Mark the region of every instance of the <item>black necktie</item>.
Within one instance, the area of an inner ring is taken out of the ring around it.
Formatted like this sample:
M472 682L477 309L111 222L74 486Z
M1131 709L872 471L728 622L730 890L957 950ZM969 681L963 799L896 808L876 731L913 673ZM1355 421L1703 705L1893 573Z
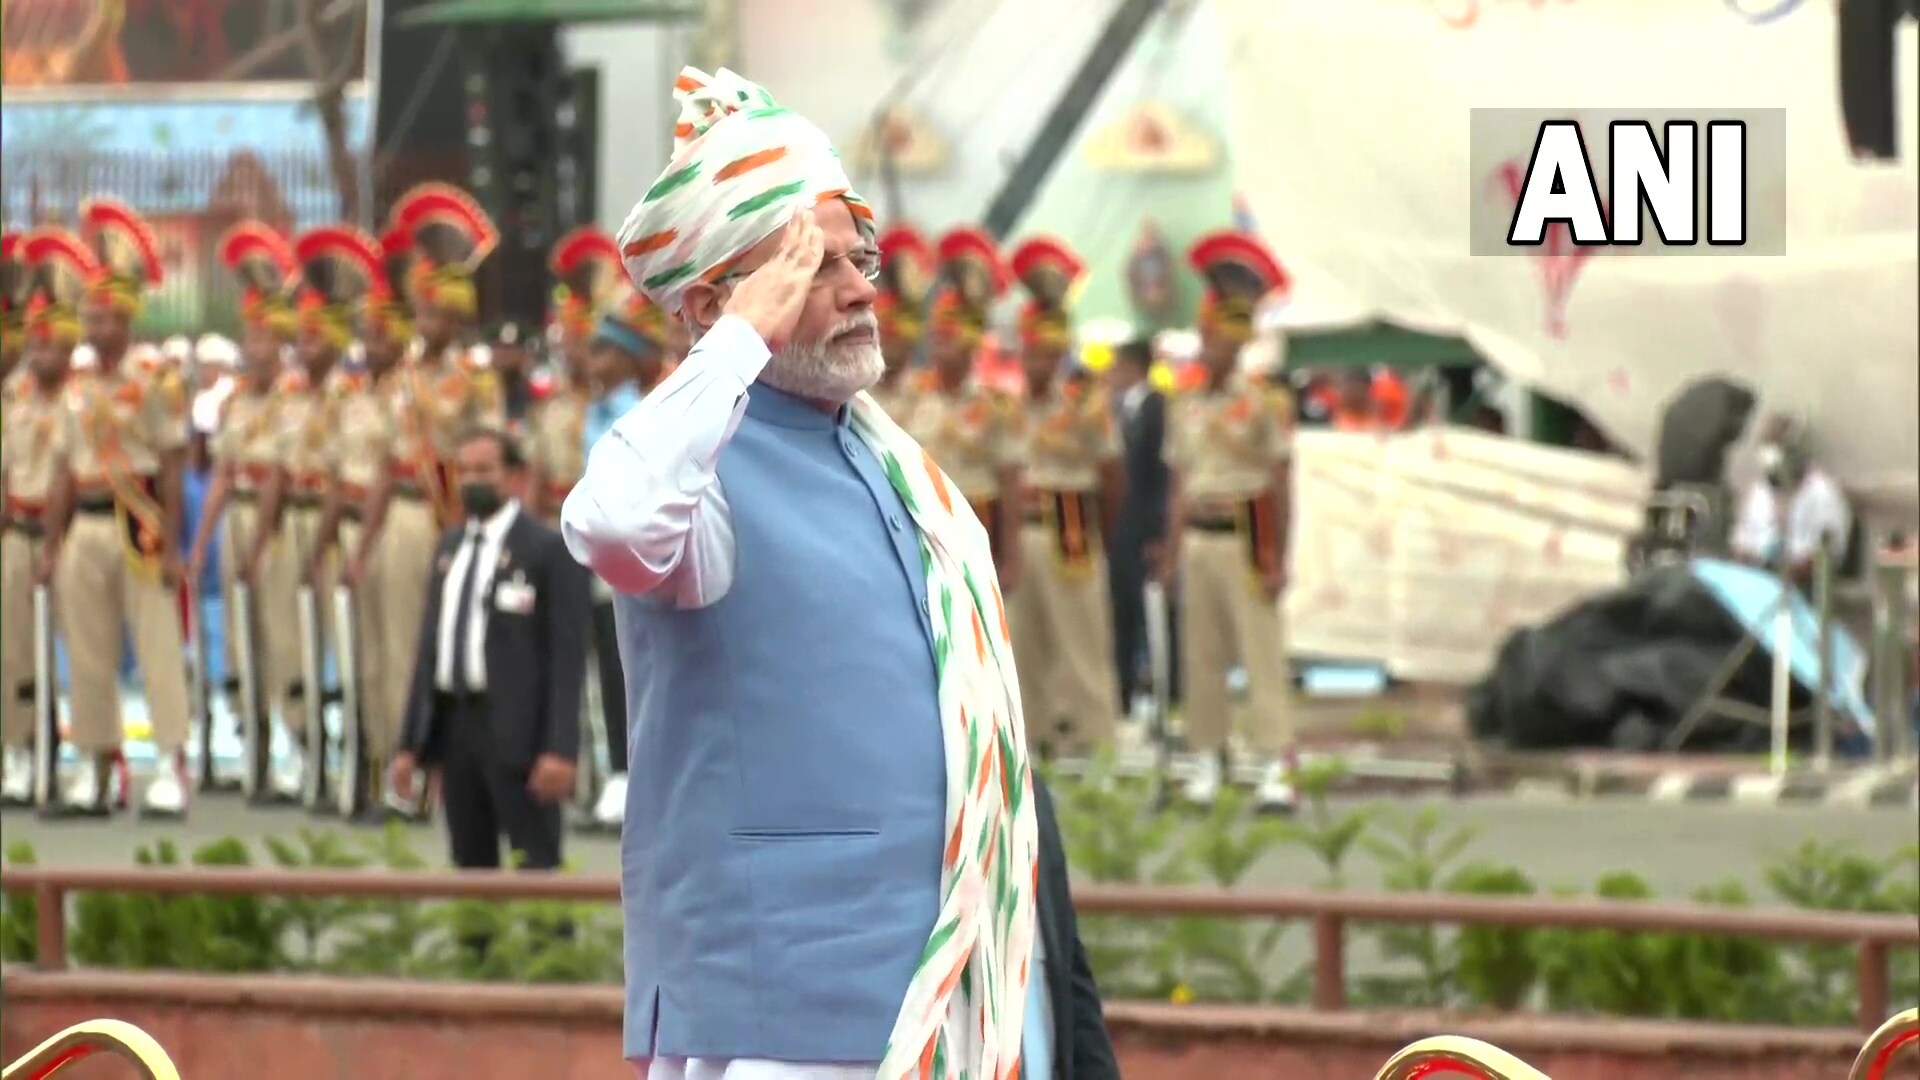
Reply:
M469 556L458 594L452 645L451 689L457 693L469 689L467 658L473 594L476 586L481 555L480 528L470 525L465 542L469 550Z

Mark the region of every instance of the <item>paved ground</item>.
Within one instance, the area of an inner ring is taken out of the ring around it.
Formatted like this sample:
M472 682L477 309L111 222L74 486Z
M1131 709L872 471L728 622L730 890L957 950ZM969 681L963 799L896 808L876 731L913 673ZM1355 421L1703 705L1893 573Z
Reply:
M1471 827L1480 834L1466 857L1519 865L1543 885L1590 885L1599 874L1628 867L1644 874L1660 893L1678 898L1697 887L1731 878L1757 888L1768 853L1793 847L1806 839L1850 843L1869 853L1888 854L1920 840L1920 824L1909 809L1876 810L1833 807L1746 807L1720 804L1666 805L1601 799L1553 805L1491 797L1375 804L1386 814L1409 814L1426 805L1437 806L1447 827ZM46 823L27 811L10 810L0 815L0 840L31 842L43 864L130 867L135 848L168 836L187 848L229 835L251 840L308 827L342 828L336 821L310 818L296 810L247 810L236 797L202 799L189 823L71 821ZM1321 876L1309 853L1286 848L1268 855L1249 877L1256 883L1275 886L1315 885ZM617 844L612 838L570 835L569 860L584 871L609 872L617 866ZM417 851L437 864L444 863L444 839L437 829L424 827L412 831ZM1350 883L1357 888L1379 883L1369 858L1358 855L1351 866Z

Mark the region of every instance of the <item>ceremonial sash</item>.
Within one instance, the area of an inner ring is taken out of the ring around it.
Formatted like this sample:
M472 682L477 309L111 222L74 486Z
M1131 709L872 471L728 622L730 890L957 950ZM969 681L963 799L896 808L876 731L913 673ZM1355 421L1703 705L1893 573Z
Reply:
M97 383L87 411L88 423L95 453L115 501L115 515L123 536L123 544L130 571L143 580L157 583L162 575L160 557L166 543L165 512L159 501L156 480L150 476L141 476L133 472L108 405L101 398Z
M415 476L434 512L439 526L445 528L460 521L463 516L457 501L451 466L440 456L435 440L436 426L431 408L421 391L418 368L404 371L408 410L416 425L421 457Z

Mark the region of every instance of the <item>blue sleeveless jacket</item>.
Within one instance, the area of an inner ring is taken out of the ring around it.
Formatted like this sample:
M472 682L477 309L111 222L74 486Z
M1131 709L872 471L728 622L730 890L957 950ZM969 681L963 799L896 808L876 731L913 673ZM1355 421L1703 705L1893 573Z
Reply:
M735 533L735 573L729 592L707 608L683 611L654 598L619 597L616 609L629 701L631 764L623 839L627 1057L759 1058L811 1062L877 1062L936 917L945 814L944 762L925 584L914 527L880 466L840 414L832 415L763 385L755 385L738 430L719 458L718 472Z

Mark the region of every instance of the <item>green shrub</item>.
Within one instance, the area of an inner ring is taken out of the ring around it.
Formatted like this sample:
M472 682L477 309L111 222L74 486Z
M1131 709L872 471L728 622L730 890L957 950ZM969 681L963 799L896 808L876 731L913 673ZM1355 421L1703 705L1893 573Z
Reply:
M9 962L32 962L37 956L37 898L31 893L8 894L0 899L0 945L0 959ZM23 840L6 845L3 858L6 866L33 866L37 860L34 848Z
M86 893L74 898L68 942L73 959L90 966L234 972L289 970L351 975L548 983L618 983L622 964L620 913L613 904L506 903L253 896L221 897ZM1349 953L1381 961L1350 979L1356 1003L1395 1007L1514 1010L1536 1005L1566 1013L1807 1024L1849 1024L1858 1006L1852 947L1791 945L1722 936L1581 930L1352 925ZM1343 768L1337 761L1304 771L1301 814L1288 822L1260 817L1244 795L1230 791L1207 813L1162 810L1153 784L1117 776L1103 759L1083 779L1053 781L1062 834L1077 879L1102 883L1240 886L1263 860L1288 847L1309 853L1319 868L1318 886L1341 889L1350 879L1356 854L1370 860L1388 890L1496 896L1536 896L1542 888L1519 868L1470 859L1473 834L1445 828L1437 808L1392 814L1373 807L1337 809L1327 795ZM1086 916L1081 921L1082 938L1105 997L1304 1004L1312 986L1312 964L1289 961L1289 924L1279 920ZM1770 901L1813 910L1920 913L1920 844L1879 859L1839 845L1808 843L1770 856L1763 875ZM266 861L283 869L424 869L405 829L397 825L373 835L310 830L262 841ZM168 839L138 849L140 865L248 866L255 861L246 843L231 838L200 847L186 861ZM32 960L36 941L35 897L13 893L0 901L0 958ZM1891 960L1895 1003L1920 1000L1920 950L1896 950ZM1652 900L1653 889L1637 874L1619 870L1596 881L1591 895L1622 900ZM1754 902L1746 890L1732 883L1697 891L1696 902L1737 907ZM4 851L7 865L33 865L34 850L18 843Z
M1536 930L1494 927L1469 927L1459 930L1452 955L1451 972L1454 987L1465 1000L1474 1005L1508 1011L1520 1008L1529 1001L1541 973ZM1449 877L1445 886L1447 892L1488 896L1533 896L1537 890L1533 881L1518 868L1473 863Z

